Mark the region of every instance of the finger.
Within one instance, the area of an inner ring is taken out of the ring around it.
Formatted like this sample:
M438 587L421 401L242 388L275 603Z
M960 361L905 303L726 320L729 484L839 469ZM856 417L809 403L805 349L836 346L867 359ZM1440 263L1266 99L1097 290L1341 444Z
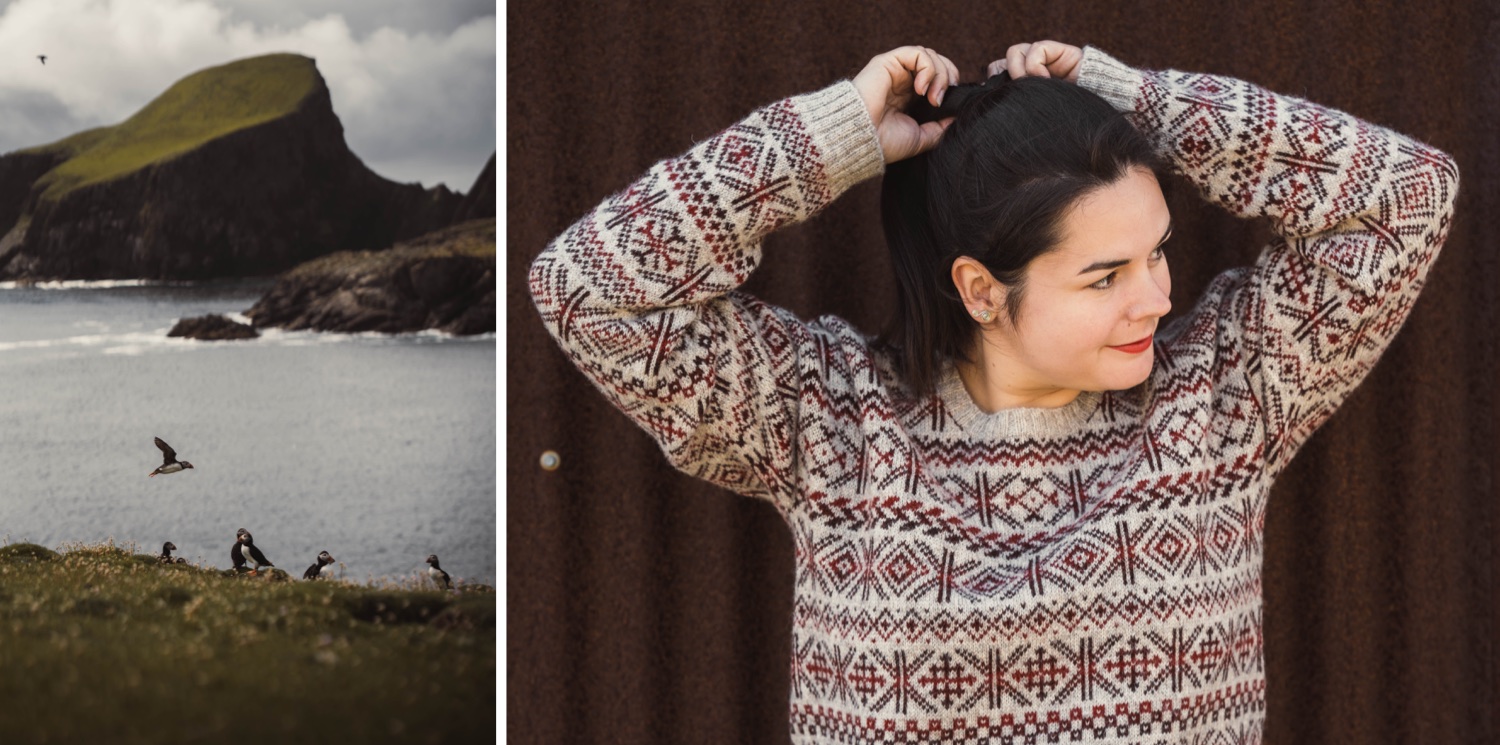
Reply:
M1030 48L1031 44L1020 44L1012 46L1007 52L1006 59L1006 67L1009 74L1013 79L1018 79L1026 76L1025 63L1025 56Z
M955 120L952 116L939 121L922 124L919 133L919 142L917 147L916 154L928 151L939 143L945 130Z
M942 59L949 71L949 79L948 83L950 86L960 84L960 73L958 68L950 59L943 57Z
M925 57L932 68L932 77L929 85L927 98L932 105L936 106L940 104L947 87L951 84L949 66L946 59L930 48L924 48Z
M922 47L918 59L919 68L925 76L926 84L924 88L919 88L918 92L925 96L930 103L935 106L939 105L942 93L946 87L947 69L940 62L940 56L930 48Z
M988 77L996 75L1006 70L1006 61L1002 58L989 63L986 69L986 76Z
M912 74L913 90L916 94L924 96L928 93L932 75L932 68L926 57L925 49L921 47L913 47L910 56L900 60L902 65Z
M926 86L918 90L930 103L935 96L939 81L939 70L933 58L931 50L925 47L920 47L920 52L918 56L918 66L925 74Z
M932 74L930 68L920 68L915 72L913 90L919 96L926 97L930 90Z
M1052 76L1046 65L1050 57L1056 57L1055 53L1048 42L1040 42L1032 45L1025 56L1025 71L1029 74L1045 78Z
M883 64L891 80L891 92L899 95L910 90L919 93L923 90L920 86L920 57L923 47L915 46L906 46L895 49L883 56L885 60Z
M931 51L937 68L940 72L934 93L937 99L935 103L939 105L946 96L946 92L950 87L959 84L959 78L958 67L948 58L932 50Z

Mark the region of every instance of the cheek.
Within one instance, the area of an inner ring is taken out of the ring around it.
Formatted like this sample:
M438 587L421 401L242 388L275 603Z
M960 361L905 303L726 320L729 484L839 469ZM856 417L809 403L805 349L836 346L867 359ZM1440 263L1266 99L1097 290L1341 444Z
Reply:
M1057 306L1046 320L1046 325L1036 327L1044 330L1051 347L1062 356L1091 356L1096 354L1112 340L1124 314L1123 310L1115 304L1103 302L1090 302L1086 300Z

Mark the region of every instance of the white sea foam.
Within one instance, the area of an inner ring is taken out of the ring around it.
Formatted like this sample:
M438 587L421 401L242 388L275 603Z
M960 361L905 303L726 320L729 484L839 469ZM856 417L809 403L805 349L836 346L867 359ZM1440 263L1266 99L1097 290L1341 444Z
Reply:
M184 282L178 282L137 279L117 279L113 280L66 280L56 281L22 282L10 281L0 282L0 289L39 289L43 290L100 289L110 289L126 287L165 286L175 286L189 284Z
M119 337L115 335L92 334L54 339L28 340L9 342L0 342L0 352L28 349L38 349L80 347L84 348L101 346Z
M495 341L495 333L466 336L457 336L433 330L402 334L388 334L377 332L346 333L298 330L290 331L276 328L260 329L260 338L228 340L199 340L167 336L170 326L150 330L110 333L106 324L94 321L80 321L73 324L75 328L86 328L106 333L90 333L58 338L0 342L0 353L24 350L43 350L52 349L81 352L98 351L104 354L136 356L153 351L186 351L230 345L236 346L257 345L296 347L350 344L457 343ZM225 313L227 317L245 323L248 319L237 313Z

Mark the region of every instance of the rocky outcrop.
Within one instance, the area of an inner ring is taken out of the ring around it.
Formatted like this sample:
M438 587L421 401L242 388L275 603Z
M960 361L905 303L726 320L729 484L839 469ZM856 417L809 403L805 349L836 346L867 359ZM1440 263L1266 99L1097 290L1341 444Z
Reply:
M221 315L212 314L190 318L180 319L167 334L168 337L183 337L202 340L229 340L259 338L260 334L253 326L238 322Z
M246 314L257 328L273 327L346 332L372 331L390 333L436 329L460 336L496 331L495 218L470 221L424 235L382 251L344 252L312 261L282 275L268 292Z
M370 171L347 147L325 83L310 58L281 54L243 60L186 77L128 121L0 159L0 280L145 278L174 280L269 275L336 251L384 247L449 224L463 198L440 185L432 189L389 181Z

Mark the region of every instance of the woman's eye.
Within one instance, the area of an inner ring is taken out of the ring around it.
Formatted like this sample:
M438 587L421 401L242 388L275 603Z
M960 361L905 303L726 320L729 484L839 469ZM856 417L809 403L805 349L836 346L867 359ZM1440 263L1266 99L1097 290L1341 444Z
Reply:
M1164 257L1165 246L1163 245L1157 247L1150 256L1150 260L1154 262L1159 260Z
M1117 272L1111 272L1105 277L1089 286L1089 288L1103 290L1108 289L1112 286L1117 275Z

